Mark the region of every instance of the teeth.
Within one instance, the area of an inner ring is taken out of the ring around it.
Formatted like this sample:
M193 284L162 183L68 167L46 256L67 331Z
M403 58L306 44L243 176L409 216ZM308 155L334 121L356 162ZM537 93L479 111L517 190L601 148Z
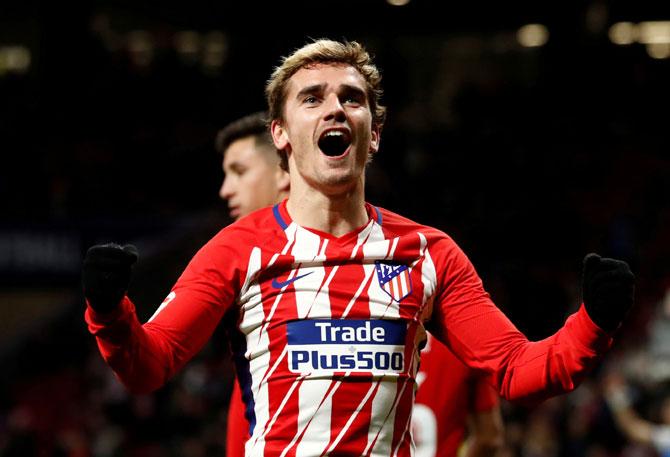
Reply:
M344 133L339 131L328 131L325 136L344 136Z

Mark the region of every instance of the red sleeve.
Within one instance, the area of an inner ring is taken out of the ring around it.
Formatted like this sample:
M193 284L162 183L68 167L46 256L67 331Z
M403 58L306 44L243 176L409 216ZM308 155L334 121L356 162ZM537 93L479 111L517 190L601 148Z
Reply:
M245 453L245 444L249 437L249 424L245 416L245 407L238 381L235 380L228 411L227 422L226 447L226 457L244 457Z
M447 238L440 241L436 247L436 268L438 280L433 318L434 332L468 366L488 373L501 396L509 400L536 402L557 394L571 391L577 386L611 344L611 338L591 321L583 306L574 314L569 317L563 327L550 337L538 342L530 342L492 302L474 268L465 255L451 239Z
M149 321L143 325L139 323L133 303L128 297L124 298L118 310L110 316L100 316L88 305L84 315L90 332L95 335L101 354L125 386L130 390L138 393L149 392L160 387L191 358L199 351L210 337L225 312L232 304L240 286L240 272L235 269L235 252L221 241L221 237L217 237L200 250L191 261L164 302Z

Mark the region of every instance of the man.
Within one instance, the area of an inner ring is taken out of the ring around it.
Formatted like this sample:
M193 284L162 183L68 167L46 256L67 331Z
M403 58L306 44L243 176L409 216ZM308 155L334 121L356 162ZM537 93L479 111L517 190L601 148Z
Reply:
M417 457L455 456L465 437L469 418L468 456L473 457L492 456L502 442L502 422L497 395L484 378L465 366L441 343L430 336L428 342L421 354L421 366L417 378L418 390L412 424ZM222 156L225 178L220 191L220 197L228 202L232 217L238 219L258 209L278 203L288 196L289 179L286 171L279 166L279 157L273 143L267 127L267 113L254 113L231 123L218 133L215 147ZM244 444L248 438L249 424L245 417L245 409L239 384L235 381L228 413L226 445L226 456L231 457L240 457L244 455Z
M413 446L409 430L420 351L428 329L467 365L487 375L500 394L511 400L536 401L574 389L607 349L633 301L633 276L626 263L589 254L583 264L583 305L555 335L538 342L529 342L491 301L471 263L451 238L443 233L364 202L364 166L379 147L385 111L380 104L380 74L360 44L320 40L294 51L274 72L266 88L273 140L289 170L291 192L287 201L252 214L225 228L198 252L152 318L142 326L137 319L132 302L125 294L137 253L131 246L105 245L90 248L84 261L83 280L88 328L95 335L103 357L130 391L144 392L159 388L202 347L226 312L240 313L229 329L239 357L238 372L253 431L246 445L246 455L355 456L411 455Z
M277 203L288 196L289 180L287 172L279 168L279 158L273 144L267 127L265 113L259 112L244 117L230 124L220 131L216 140L216 149L222 154L223 160L222 166L225 176L219 194L221 198L227 201L231 217L237 219L258 209Z

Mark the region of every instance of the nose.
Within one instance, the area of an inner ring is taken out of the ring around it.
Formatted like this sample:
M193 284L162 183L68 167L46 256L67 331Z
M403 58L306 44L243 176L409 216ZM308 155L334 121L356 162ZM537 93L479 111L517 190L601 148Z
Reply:
M234 193L234 187L231 180L228 175L226 175L219 191L219 195L221 199L226 200L230 199Z
M338 122L342 122L345 121L346 117L344 109L337 94L333 93L326 98L325 103L326 107L325 114L325 120L331 120L333 119Z

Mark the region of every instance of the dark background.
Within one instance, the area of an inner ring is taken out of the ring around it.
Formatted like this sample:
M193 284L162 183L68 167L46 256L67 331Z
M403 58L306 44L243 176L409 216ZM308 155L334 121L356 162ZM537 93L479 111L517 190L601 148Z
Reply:
M670 59L651 59L643 44L614 45L608 37L609 26L619 21L670 20L668 3L593 1L544 5L528 2L433 2L414 0L401 8L379 0L350 0L334 2L217 2L99 1L75 8L58 3L29 1L0 4L0 355L3 375L0 402L0 455L208 455L219 451L231 378L224 339L217 334L205 353L168 388L141 400L126 397L99 363L91 337L85 333L79 283L80 259L88 246L103 241L133 242L142 254L130 292L143 319L151 315L196 249L229 221L217 195L223 174L213 144L217 130L239 116L265 108L263 85L279 59L312 38L358 39L373 53L382 72L389 117L382 135L381 149L368 173L368 198L371 202L446 231L456 239L477 267L495 301L530 338L547 337L579 303L579 274L583 255L591 251L628 260L638 276L638 305L622 333L621 349L643 340L649 320L670 282L670 152L668 147ZM518 28L529 23L543 23L551 34L545 46L524 49L515 38ZM22 46L30 51L30 65L24 70L8 69L2 47ZM581 452L563 445L559 452L572 455ZM96 445L106 435L118 437ZM170 442L160 432L171 431ZM94 446L115 450L106 454Z

